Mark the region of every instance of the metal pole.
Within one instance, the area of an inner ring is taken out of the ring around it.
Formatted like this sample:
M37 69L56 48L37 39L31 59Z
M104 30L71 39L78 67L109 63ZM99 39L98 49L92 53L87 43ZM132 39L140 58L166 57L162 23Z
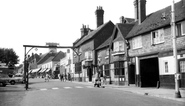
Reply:
M24 64L24 77L25 87L27 91L27 69L26 56L26 48L25 46L25 51Z
M173 0L171 8L171 16L172 14L171 21L171 30L173 38L173 49L174 63L175 69L174 67L175 71L174 69L175 75L175 97L177 98L181 98L181 95L179 89L179 78L178 80L177 75L179 75L178 69L177 56L176 40L175 23L175 13L174 0Z

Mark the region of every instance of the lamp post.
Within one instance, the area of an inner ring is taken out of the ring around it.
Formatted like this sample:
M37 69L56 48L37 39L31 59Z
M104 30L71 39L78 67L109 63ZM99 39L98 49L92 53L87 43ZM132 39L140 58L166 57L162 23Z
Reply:
M174 61L174 65L175 69L174 67L175 71L174 69L175 73L175 98L181 98L181 95L179 89L179 78L180 80L179 76L180 76L178 69L177 56L176 40L175 23L175 13L174 0L172 1L171 10L171 31L173 38L173 53Z
M35 47L31 47L28 52L26 52L26 48L25 46L25 51L24 64L24 76L25 88L27 91L28 87L28 79L29 81L28 72L28 67L27 54Z

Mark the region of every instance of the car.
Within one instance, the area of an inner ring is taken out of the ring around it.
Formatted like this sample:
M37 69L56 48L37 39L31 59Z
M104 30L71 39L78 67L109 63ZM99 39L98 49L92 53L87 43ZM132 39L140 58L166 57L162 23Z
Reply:
M0 85L4 87L9 83L9 79L8 78L9 76L4 74L0 74Z
M21 83L19 82L24 83L23 76L19 75L14 75L11 77L10 77L6 74L0 74L1 76L0 80L1 78L1 80L5 80L9 82L7 83L11 83L9 84L14 85L16 83ZM6 83L6 85L7 85L7 84Z
M24 79L23 74L18 74L20 73L16 74L11 78L16 79L14 80L18 83L24 83Z

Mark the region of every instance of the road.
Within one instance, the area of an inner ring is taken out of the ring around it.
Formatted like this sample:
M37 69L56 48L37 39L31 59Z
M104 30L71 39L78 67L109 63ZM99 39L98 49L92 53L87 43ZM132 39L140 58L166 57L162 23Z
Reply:
M112 88L94 88L93 85L89 84L82 84L70 82L63 82L56 80L51 80L50 82L46 82L45 83L43 79L37 80L39 79L31 79L30 82L31 82L29 91L22 91L18 93L20 94L14 95L14 98L19 97L19 98L15 100L17 101L10 99L7 98L8 93L16 93L15 91L13 92L4 92L0 92L1 97L3 93L4 93L4 97L5 97L3 101L7 101L8 102L2 105L3 106L54 106L183 106L185 105L181 102L154 97L136 94ZM20 87L22 85L15 85ZM9 87L13 87L11 86L6 86ZM0 90L2 91L2 87Z

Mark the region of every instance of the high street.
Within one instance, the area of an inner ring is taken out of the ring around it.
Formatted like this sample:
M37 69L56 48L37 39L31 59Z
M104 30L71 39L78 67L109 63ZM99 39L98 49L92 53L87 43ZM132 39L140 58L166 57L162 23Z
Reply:
M50 80L49 82L45 82L44 79L37 78L35 79L30 79L30 83L29 85L30 89L27 91L24 90L24 85L20 84L14 85L9 85L8 84L6 88L0 87L0 106L137 106L161 106L159 105L166 106L184 106L185 102L181 102L162 98L132 93L112 87L98 88L94 88L92 83L87 83L85 84L73 82L62 82L58 80ZM120 88L123 89L125 88Z

